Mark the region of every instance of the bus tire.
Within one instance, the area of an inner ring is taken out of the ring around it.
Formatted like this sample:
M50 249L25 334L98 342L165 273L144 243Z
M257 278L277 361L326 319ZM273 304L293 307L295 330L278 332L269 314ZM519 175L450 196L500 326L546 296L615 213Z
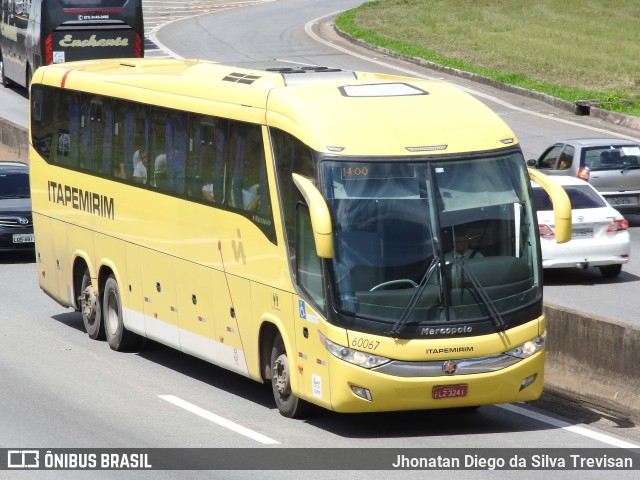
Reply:
M86 268L82 278L80 290L80 294L78 298L85 328L89 338L96 340L104 338L104 329L102 323L102 318L99 307L98 296L92 285L89 270Z
M288 418L301 418L307 415L309 411L310 404L295 396L291 391L291 377L290 366L285 346L281 334L277 333L274 339L272 348L270 365L271 369L271 381L274 398L280 414Z
M124 329L121 296L119 290L118 284L114 276L110 274L105 283L102 304L104 328L107 341L111 349L117 351L122 351L130 349L137 346L139 337L134 333Z

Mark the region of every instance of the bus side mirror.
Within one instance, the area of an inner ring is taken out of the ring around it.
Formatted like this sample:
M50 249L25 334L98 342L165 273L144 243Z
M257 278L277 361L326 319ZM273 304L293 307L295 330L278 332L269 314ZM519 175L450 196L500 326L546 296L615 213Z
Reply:
M328 206L321 194L312 182L308 179L298 174L294 173L292 175L294 183L303 196L309 208L313 233L317 255L321 258L333 258L334 252L331 219Z
M572 227L571 204L568 196L562 186L550 177L537 170L530 169L528 170L530 178L542 187L547 193L552 201L554 214L555 232L556 243L565 243L571 240L572 236Z

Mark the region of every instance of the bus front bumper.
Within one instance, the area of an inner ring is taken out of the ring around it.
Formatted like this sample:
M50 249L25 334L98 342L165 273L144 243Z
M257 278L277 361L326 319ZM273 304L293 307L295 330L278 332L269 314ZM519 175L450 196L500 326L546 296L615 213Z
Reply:
M331 408L338 412L372 412L470 407L488 404L493 404L528 401L538 399L542 393L544 380L544 348L532 356L506 368L492 372L464 375L445 375L434 377L400 377L383 374L343 362L333 357L330 362L331 394Z

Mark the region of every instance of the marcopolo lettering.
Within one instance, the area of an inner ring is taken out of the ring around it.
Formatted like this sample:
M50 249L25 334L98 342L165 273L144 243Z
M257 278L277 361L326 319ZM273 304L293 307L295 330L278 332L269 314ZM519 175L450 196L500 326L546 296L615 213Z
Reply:
M55 203L113 220L115 215L114 198L56 182L48 181L48 197L49 201Z
M444 335L452 335L466 333L471 333L474 329L470 326L454 326L452 327L425 327L421 329L421 335L425 336Z
M59 46L68 48L81 47L125 47L129 45L129 39L121 37L111 38L104 38L98 39L94 33L89 39L74 39L72 34L66 34L59 42Z

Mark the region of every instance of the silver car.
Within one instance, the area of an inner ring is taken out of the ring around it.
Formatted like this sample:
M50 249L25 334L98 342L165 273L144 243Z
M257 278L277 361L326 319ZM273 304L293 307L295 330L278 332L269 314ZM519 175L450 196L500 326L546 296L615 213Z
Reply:
M534 166L547 174L571 176L585 180L603 195L609 204L622 213L640 213L640 145L632 141L613 138L590 138L559 141L547 148L537 160L528 160L528 166Z

